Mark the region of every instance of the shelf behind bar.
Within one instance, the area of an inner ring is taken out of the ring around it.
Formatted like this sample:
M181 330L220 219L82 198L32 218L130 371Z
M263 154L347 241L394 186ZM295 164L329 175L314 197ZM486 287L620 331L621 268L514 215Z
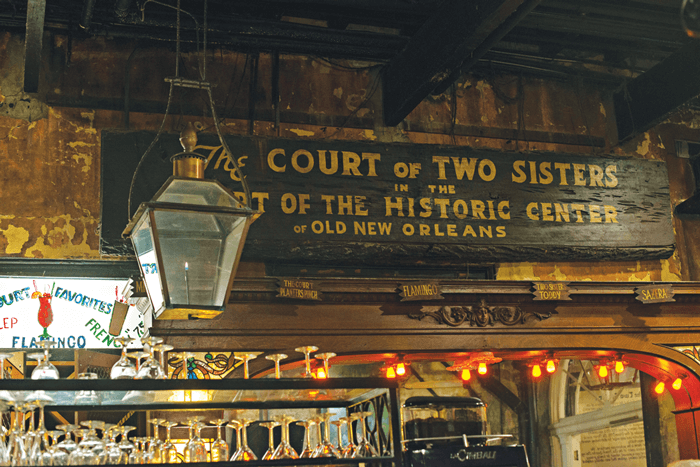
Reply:
M147 404L147 411L189 410L244 409L266 409L270 410L277 409L319 409L331 407L336 408L343 408L352 405L350 402L342 401L329 401L325 400L301 401L262 401L258 402L254 401L232 402L203 402L199 403L193 402L166 403L152 402ZM112 411L122 411L127 412L139 408L139 404L113 404L91 405L86 404L76 405L46 405L45 411L99 411L103 412Z
M12 391L26 390L71 391L87 390L104 391L155 390L268 390L295 389L353 389L398 388L398 382L380 378L330 378L321 380L315 379L265 379L228 379L214 380L210 379L196 380L175 379L159 380L113 380L109 379L83 380L66 379L54 380L6 379L0 380L0 388Z

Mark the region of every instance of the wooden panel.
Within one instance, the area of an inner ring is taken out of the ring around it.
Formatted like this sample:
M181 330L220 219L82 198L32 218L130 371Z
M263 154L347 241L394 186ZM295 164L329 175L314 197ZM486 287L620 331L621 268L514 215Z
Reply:
M622 158L603 158L551 153L515 155L492 151L438 146L344 143L237 137L226 138L243 170L253 193L252 207L264 213L252 226L244 250L244 258L255 260L282 260L340 264L464 263L480 261L557 260L613 260L669 257L674 248L666 170L664 162ZM131 178L117 175L129 173L155 136L151 133L123 133L103 132L104 195L102 232L103 252L123 251L124 242L119 238L127 220L111 213L124 213ZM139 202L149 200L170 174L170 167L159 160L159 156L180 152L176 135L163 135L137 175L131 207L134 212ZM214 135L201 135L199 150L210 158L205 176L218 180L236 192L242 189Z

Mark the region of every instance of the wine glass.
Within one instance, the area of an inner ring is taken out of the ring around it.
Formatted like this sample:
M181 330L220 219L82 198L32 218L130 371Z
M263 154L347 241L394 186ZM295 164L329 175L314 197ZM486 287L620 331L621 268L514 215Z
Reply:
M48 339L43 339L38 342L39 346L43 348L43 359L39 361L31 376L32 379L59 379L60 377L58 370L49 360L50 356L48 349L56 343ZM34 353L28 357L33 358Z
M297 459L300 457L289 442L289 424L296 419L288 415L282 415L274 418L282 427L282 436L280 444L278 445L273 454L271 460L280 459Z
M320 353L313 356L317 359L323 360L324 364L324 368L326 377L330 377L329 370L329 362L330 358L332 358L336 356L336 354L332 352L323 352L325 353Z
M242 418L244 419L232 420L230 426L236 429L237 435L237 442L238 448L231 458L230 461L254 461L258 459L252 450L248 445L247 438L247 427L255 420Z
M179 424L176 422L168 421L164 420L161 425L166 427L166 439L161 448L162 449L161 456L163 463L178 463L179 461L176 448L171 439L171 428Z
M316 419L307 419L309 420L298 421L294 423L305 428L304 444L302 452L299 456L299 458L311 458L316 447L312 447L311 432L310 428L316 424Z
M164 370L155 358L154 353L154 346L161 344L163 339L150 336L141 339L141 341L148 350L149 353L147 358L140 366L134 379L166 379Z
M151 462L149 463L164 463L161 456L163 443L159 437L158 427L166 420L158 418L154 418L147 421L153 425L153 437L149 443L148 452Z
M118 445L119 449L126 455L128 463L128 457L133 450L135 449L135 445L131 442L129 440L127 436L129 432L135 430L137 427L124 425L117 427L121 436L121 439Z
M222 419L210 420L210 424L217 426L217 438L211 445L210 450L211 462L226 462L229 458L229 450L228 445L222 437L221 429L222 425L226 424L226 420Z
M51 457L50 465L57 466L64 466L68 465L68 461L69 455L67 451L59 447L60 443L58 442L58 438L66 432L59 430L52 430L48 432L52 442L49 448L49 452Z
M29 462L33 465L50 465L51 461L51 455L49 452L49 447L47 431L45 425L44 406L54 400L43 391L35 391L28 396L26 401L38 408L39 414L39 423L37 428L33 432L31 445L28 452Z
M281 353L279 354L273 354L265 356L266 359L274 361L275 365L275 377L276 379L280 379L280 361L289 357L285 354Z
M318 347L314 346L302 346L304 347L295 348L296 352L304 353L305 357L305 364L306 364L304 377L311 378L312 376L310 361L310 353L318 350Z
M353 435L354 431L352 424L352 422L360 418L356 414L352 414L349 416L341 418L347 423L347 427L348 443L345 447L341 452L342 458L351 458L355 457L355 453L357 449L355 444Z
M135 368L137 374L139 370L141 363L141 359L149 356L149 352L139 351L136 351L132 352L128 352L127 355L128 358L133 358L135 361ZM135 375L134 378L136 377Z
M15 421L10 432L8 443L9 449L9 458L13 465L27 465L28 459L28 455L26 445L26 441L24 437L24 412L27 406L25 403L17 401L15 404Z
M101 403L101 395L93 390L81 390L75 395L74 402L75 404L98 405ZM98 379L98 375L95 373L88 372L84 373L78 373L78 379L83 380L93 380Z
M112 367L110 373L110 379L133 379L136 374L136 367L129 359L127 355L127 346L136 340L129 337L118 337L113 340L121 346L121 354L120 358Z
M100 459L95 452L89 447L95 444L88 438L88 434L90 430L84 429L78 429L73 431L77 436L82 438L78 445L77 449L71 453L69 460L69 465L96 465Z
M201 429L204 425L204 424L197 420L191 418L187 420L190 427L190 438L185 447L185 463L207 462L207 450L205 444L200 435Z
M361 425L362 437L361 441L357 445L357 450L354 457L377 457L378 453L374 447L369 441L367 437L367 430L365 422L366 418L374 414L370 411L361 411L363 412L358 412L360 425Z
M333 414L328 412L329 413L320 414L317 420L319 428L318 432L319 436L319 444L314 452L313 457L340 457L340 454L330 441L330 426L329 422ZM323 423L323 431L320 430L321 423Z
M77 443L72 439L71 435L74 430L79 428L79 425L69 424L56 425L56 428L63 431L65 433L65 437L62 441L58 443L58 448L65 451L68 454L72 453L77 447Z
M260 353L248 353L250 352L238 353L234 353L234 358L238 360L242 360L244 367L244 379L249 379L249 369L248 362L253 359L257 358Z
M268 428L268 449L263 456L262 460L268 460L272 459L272 457L275 451L274 438L274 427L279 426L280 423L273 421L269 421L265 422L262 422L258 424L263 427Z
M129 455L128 460L128 464L145 464L142 448L142 444L146 438L142 437L133 437L132 439L134 444L134 448Z
M342 458L343 456L344 448L342 444L342 425L346 424L347 420L343 417L338 418L340 419L335 420L331 420L330 423L336 426L337 430L337 444L336 449L340 455L338 457Z
M119 443L116 442L116 437L121 431L121 427L116 425L107 426L105 433L109 439L105 444L105 454L104 463L113 465L120 464L128 464L128 455L119 447Z

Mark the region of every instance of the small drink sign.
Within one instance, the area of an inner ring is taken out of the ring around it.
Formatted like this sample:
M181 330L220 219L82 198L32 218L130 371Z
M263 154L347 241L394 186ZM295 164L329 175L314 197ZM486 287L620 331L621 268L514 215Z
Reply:
M568 282L533 282L533 295L535 296L534 300L539 301L548 301L571 300L568 286Z
M403 283L399 284L400 296L402 297L401 301L435 300L439 300L444 298L441 294L442 291L440 285L436 282L410 282L408 283Z
M312 281L301 279L279 279L278 284L279 288L277 297L304 300L321 300L321 292L317 289L317 285Z
M651 303L676 302L673 297L675 293L671 286L669 285L650 284L636 288L635 291L636 295L636 299L646 304Z

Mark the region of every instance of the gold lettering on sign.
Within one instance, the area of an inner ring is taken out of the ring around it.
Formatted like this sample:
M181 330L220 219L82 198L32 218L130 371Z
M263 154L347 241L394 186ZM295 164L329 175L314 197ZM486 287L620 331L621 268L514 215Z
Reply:
M653 303L674 302L675 300L673 297L675 293L670 285L655 285L648 285L639 287L635 289L636 295L637 293L636 299L644 303Z
M279 288L277 297L282 298L286 298L308 300L321 300L321 292L317 290L314 282L300 279L279 279L278 284Z
M401 301L433 300L443 299L441 293L441 289L438 283L434 282L414 282L410 283L403 283L399 285L399 294L402 298Z
M533 295L535 296L534 300L546 301L559 300L571 300L568 286L568 282L533 282Z

